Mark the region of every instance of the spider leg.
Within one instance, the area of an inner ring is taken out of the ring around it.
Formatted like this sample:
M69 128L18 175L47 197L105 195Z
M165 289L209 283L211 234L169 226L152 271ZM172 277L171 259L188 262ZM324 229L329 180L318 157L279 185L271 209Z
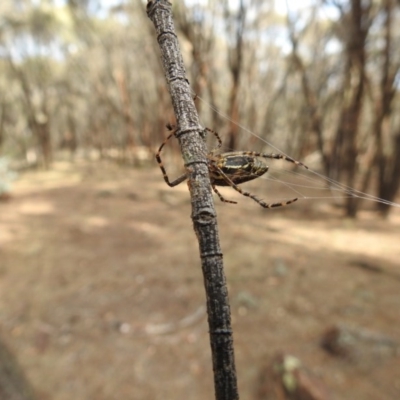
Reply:
M281 154L276 154L274 153L270 154L260 153L256 153L253 155L265 158L276 159L281 159L292 163L298 166L301 166L307 169L310 169L305 164L292 158Z
M166 126L171 133L164 141L159 148L155 156L160 169L163 175L164 180L168 186L173 187L178 185L188 178L186 174L182 175L173 181L171 183L167 174L161 158L161 152L163 148L167 143L169 139L175 135L176 131L176 126L169 123ZM216 136L218 143L216 150L222 146L222 141L218 133L206 127L205 130L211 132ZM221 197L218 192L219 197Z
M209 132L214 134L216 138L218 143L217 143L216 147L211 151L213 152L220 148L221 148L222 144L222 141L218 133L215 131L208 128L205 128L205 130Z
M176 186L188 178L186 174L184 174L176 179L174 181L170 182L167 174L165 169L160 155L163 148L165 146L169 139L175 135L175 129L170 125L166 126L169 130L173 130L173 131L165 140L161 145L158 150L155 156L160 169L163 175L164 180L167 184L168 186L172 187Z
M257 152L249 151L241 151L239 152L234 152L240 155L246 155L250 156L266 158L271 159L279 159L287 161L292 163L298 166L301 166L307 169L309 169L309 167L303 163L292 158L288 156L281 154L272 153L270 154Z
M187 179L187 175L185 174L182 175L173 181L171 182L170 183L168 178L165 174L164 176L163 174L165 182L171 187L174 187L178 185Z
M243 190L237 185L219 168L218 167L218 172L220 173L222 178L235 190L245 197L249 197L259 204L261 206L264 208L272 208L289 205L289 204L293 203L299 199L297 198L296 198L289 200L285 202L273 203L267 203L257 197L249 192Z
M237 202L236 201L226 200L216 188L216 186L212 184L212 188L214 191L218 196L221 201L226 203L237 204Z

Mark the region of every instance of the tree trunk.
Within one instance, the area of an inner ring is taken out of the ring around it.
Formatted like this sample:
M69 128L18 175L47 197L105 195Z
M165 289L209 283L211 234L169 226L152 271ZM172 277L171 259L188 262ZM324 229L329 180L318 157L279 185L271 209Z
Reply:
M340 180L339 171L335 175L336 166L341 165L346 174L346 185L351 188L356 187L357 159L358 152L357 143L357 137L363 101L365 82L365 51L366 39L371 22L369 14L370 14L371 2L364 6L363 0L352 0L349 21L344 18L343 23L348 25L346 55L347 59L346 64L346 75L344 81L344 102L330 159L330 176L333 175L334 179ZM350 217L355 217L357 212L358 200L356 197L350 196L346 200L346 214Z
M228 49L229 67L232 77L232 84L230 92L228 113L230 120L228 134L228 148L231 152L237 149L239 129L238 125L239 119L239 108L238 99L241 73L243 66L243 54L244 32L246 17L246 8L243 0L240 0L239 8L236 15L232 15L228 4L224 2L225 12L225 17L228 23L227 34L235 38L235 42Z

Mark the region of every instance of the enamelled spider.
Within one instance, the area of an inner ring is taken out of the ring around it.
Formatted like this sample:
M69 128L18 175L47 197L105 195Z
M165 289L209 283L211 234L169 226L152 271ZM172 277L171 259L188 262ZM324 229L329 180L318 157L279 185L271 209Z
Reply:
M222 141L218 133L205 127L206 131L214 134L218 142L217 147L210 152L207 156L209 174L212 188L222 202L237 204L237 202L225 199L217 189L216 186L229 186L244 196L249 197L265 208L271 208L284 206L299 200L296 198L283 202L275 203L267 203L248 192L241 189L238 185L245 182L255 179L265 174L269 168L261 158L280 159L290 162L308 169L306 165L287 156L280 154L268 154L250 151L242 151L218 153L218 149L222 146ZM162 149L171 137L174 136L177 130L174 126L168 124L167 127L172 132L161 145L156 155L156 158L163 175L164 179L168 186L172 187L176 186L188 178L185 174L170 182L160 156Z

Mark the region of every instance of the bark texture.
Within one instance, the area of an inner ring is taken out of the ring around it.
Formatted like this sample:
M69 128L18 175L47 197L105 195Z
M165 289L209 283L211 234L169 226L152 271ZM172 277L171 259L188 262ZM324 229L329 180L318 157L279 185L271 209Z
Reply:
M147 13L155 27L161 52L162 62L177 121L177 130L175 135L179 141L186 170L191 198L193 226L199 242L200 254L206 292L208 317L212 355L216 400L234 400L238 398L229 302L223 266L223 260L219 240L217 222L209 176L207 158L207 150L204 139L205 131L199 124L199 120L186 75L172 17L171 4L165 0L148 1L147 8Z

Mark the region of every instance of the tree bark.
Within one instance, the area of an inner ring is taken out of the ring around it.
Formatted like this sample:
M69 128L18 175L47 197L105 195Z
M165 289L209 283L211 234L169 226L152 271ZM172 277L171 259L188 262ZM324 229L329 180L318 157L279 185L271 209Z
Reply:
M238 141L239 128L237 124L239 120L239 93L240 81L243 64L243 56L244 30L246 18L246 8L243 0L240 0L239 4L239 8L236 15L231 15L230 7L228 3L224 1L224 9L225 15L228 25L227 34L235 39L234 43L228 47L228 63L232 78L232 84L229 96L229 107L228 114L230 118L228 136L228 149L232 151L236 150Z
M349 22L344 19L344 23L348 24L346 50L346 74L343 87L344 93L343 106L338 126L333 150L330 159L330 165L331 175L335 167L336 163L342 164L346 172L347 178L346 186L351 187L356 187L357 161L358 150L357 145L357 137L360 123L360 119L364 96L366 75L366 40L371 23L371 11L372 3L368 1L365 5L361 0L352 0L349 15ZM356 217L358 202L357 197L349 196L346 201L346 214L350 217ZM335 177L333 179L339 179L339 176Z
M302 59L298 51L298 39L295 34L294 23L291 21L289 13L287 18L290 35L290 39L292 44L292 62L295 69L299 72L301 79L301 84L304 98L307 108L309 116L311 130L316 138L318 149L321 155L324 169L327 176L329 174L329 159L325 150L323 134L323 125L322 116L319 110L318 103L318 99L317 95L313 89L307 74L307 72Z
M8 60L12 69L20 83L23 94L26 107L27 119L28 125L32 132L36 137L41 150L42 162L45 169L49 168L52 161L52 154L51 137L49 115L47 108L47 104L48 100L46 91L43 88L41 103L38 111L36 106L35 108L33 97L33 91L30 86L28 79L23 70L16 65L10 55Z
M400 130L394 132L390 132L390 115L392 111L392 104L396 91L396 76L400 70L400 64L393 62L394 57L393 53L392 34L392 25L394 2L393 0L386 0L384 8L385 14L385 45L382 52L383 59L382 70L382 76L380 86L380 98L376 101L374 131L376 139L376 146L378 169L378 196L389 201L394 201L397 192L400 186ZM378 203L377 207L382 216L386 217L390 209L390 205L386 203ZM391 152L385 152L384 137L389 136L387 139Z
M214 207L209 175L205 140L205 132L200 125L198 116L187 79L171 13L171 4L166 0L149 0L147 6L147 13L155 27L160 48L163 66L177 121L177 129L175 133L180 145L186 170L191 198L193 226L199 242L200 254L206 292L208 318L214 375L215 395L218 400L234 400L238 398L229 302L225 274L224 276L222 253L219 242L216 214Z

